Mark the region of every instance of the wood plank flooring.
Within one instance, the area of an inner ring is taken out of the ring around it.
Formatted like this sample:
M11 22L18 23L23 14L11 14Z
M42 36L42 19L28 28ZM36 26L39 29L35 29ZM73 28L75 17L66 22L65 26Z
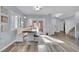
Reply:
M71 38L67 36L51 36L41 35L41 39L38 40L40 40L40 45L38 41L38 43L33 43L30 45L26 45L28 44L24 42L20 43L17 43L13 46L15 47L13 47L8 51L11 52L79 52L79 41L73 38ZM43 41L43 45L41 42L41 41Z
M22 42L18 43L15 43L14 47L12 48L11 49L9 52L37 52L38 50L37 44L32 44L34 45L30 44L32 45L27 45L26 43Z

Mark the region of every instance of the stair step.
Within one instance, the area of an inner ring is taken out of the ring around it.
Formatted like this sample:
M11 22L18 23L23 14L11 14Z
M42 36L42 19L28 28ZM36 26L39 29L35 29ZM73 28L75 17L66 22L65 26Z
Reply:
M64 32L62 31L58 32L55 32L55 35L64 35Z

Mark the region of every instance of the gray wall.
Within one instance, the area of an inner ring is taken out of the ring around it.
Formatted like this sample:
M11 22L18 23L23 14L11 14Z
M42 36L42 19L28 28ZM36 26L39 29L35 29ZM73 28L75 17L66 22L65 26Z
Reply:
M9 43L13 42L16 38L16 32L14 31L10 31L12 32L8 32L0 33L0 50L7 46Z
M4 32L0 32L0 50L6 47L8 46L6 45L8 45L14 41L16 40L16 33L18 32L16 32L14 27L15 23L12 21L12 17L11 16L15 14L15 16L18 15L22 15L21 11L19 14L19 10L15 9L17 8L11 8L13 7L10 8L6 7L8 10L7 14L9 22L8 24L9 30L10 31ZM14 30L10 30L13 28L14 28ZM6 10L2 13L5 14L4 12L6 11ZM0 18L1 16L1 12L0 13ZM16 20L14 18L13 18L13 20ZM0 10L1 11L1 8ZM12 12L12 13L11 14L11 12Z

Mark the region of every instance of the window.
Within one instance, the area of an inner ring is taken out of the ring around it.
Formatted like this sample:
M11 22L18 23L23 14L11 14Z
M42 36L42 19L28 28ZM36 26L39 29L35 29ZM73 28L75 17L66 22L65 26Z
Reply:
M15 21L14 19L15 23L15 30L18 26L18 16L15 16Z

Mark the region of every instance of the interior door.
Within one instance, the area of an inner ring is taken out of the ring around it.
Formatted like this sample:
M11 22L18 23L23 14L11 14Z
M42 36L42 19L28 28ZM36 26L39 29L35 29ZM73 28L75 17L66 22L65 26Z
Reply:
M39 31L43 32L43 21L39 21Z
M32 21L32 26L34 29L36 22L36 21Z

